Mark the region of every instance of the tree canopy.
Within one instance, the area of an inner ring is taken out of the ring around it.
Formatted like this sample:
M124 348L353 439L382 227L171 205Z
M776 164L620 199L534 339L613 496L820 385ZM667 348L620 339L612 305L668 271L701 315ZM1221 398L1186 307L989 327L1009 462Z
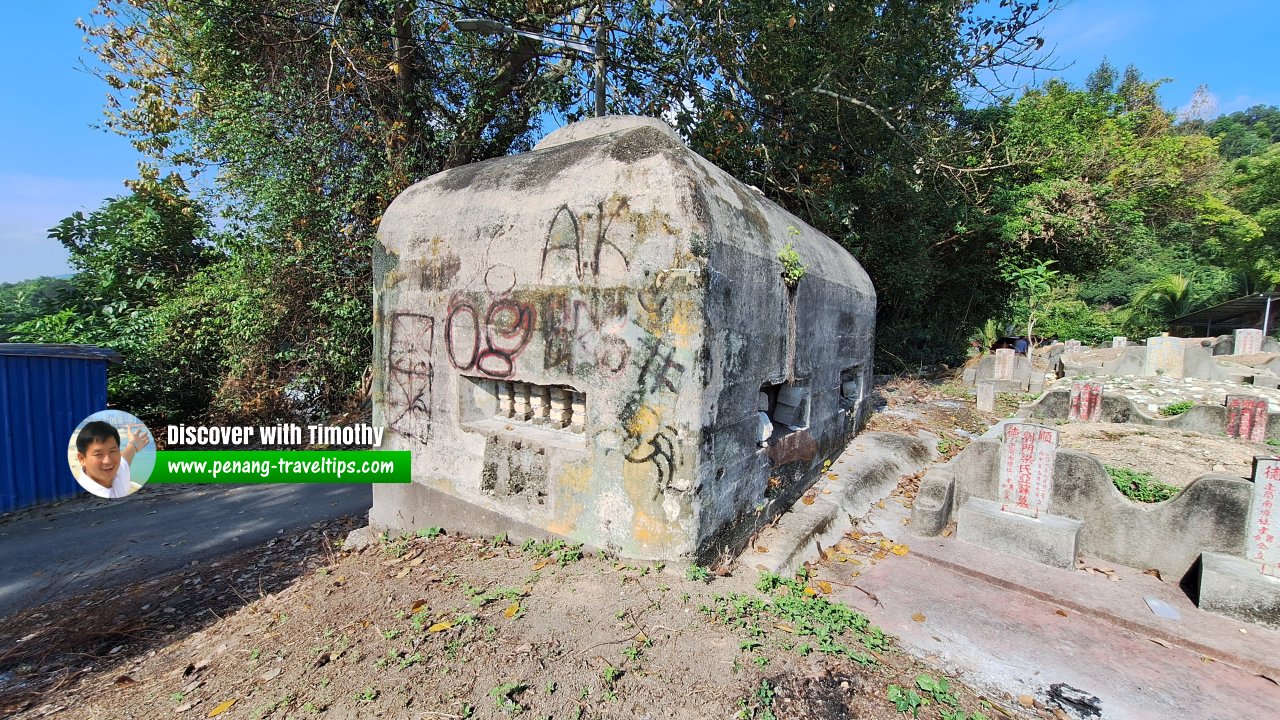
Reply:
M528 149L547 125L585 117L592 109L595 66L576 51L517 35L482 36L457 29L461 17L479 17L572 43L608 40L607 110L663 117L699 152L844 245L868 270L879 293L878 360L885 369L960 359L976 328L1034 326L1036 334L1099 340L1124 327L1134 334L1161 329L1148 287L1176 274L1188 281L1182 300L1197 307L1280 279L1278 109L1260 106L1216 118L1177 119L1157 102L1159 83L1103 63L1080 88L1055 80L1023 90L1003 86L1006 71L1046 63L1036 25L1055 4L1025 1L863 2L501 0L479 9L439 0L254 0L103 0L84 29L110 91L106 121L149 157L127 195L86 216L76 212L52 230L79 270L71 289L7 317L0 331L26 339L78 338L116 346L133 360L112 393L135 392L153 418L326 416L354 408L371 357L371 251L378 224L389 201L412 182L443 169ZM1046 282L1019 290L1020 272L1038 268ZM143 368L141 357L179 357L171 369ZM140 381L143 371L159 374L149 388ZM127 342L112 337L128 322Z

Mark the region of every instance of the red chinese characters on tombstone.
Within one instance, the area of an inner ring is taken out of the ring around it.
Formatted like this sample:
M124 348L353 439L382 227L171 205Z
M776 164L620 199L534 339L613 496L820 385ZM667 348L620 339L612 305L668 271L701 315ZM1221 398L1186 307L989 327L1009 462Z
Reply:
M1037 518L1046 508L1051 498L1054 463L1058 441L1058 430L1028 423L1009 423L1004 426L999 481L999 500L1003 510Z
M1072 382L1071 389L1069 415L1069 420L1073 422L1097 422L1101 420L1102 404L1102 384L1096 381Z
M1261 565L1261 573L1280 576L1280 544L1276 541L1280 529L1276 525L1275 503L1280 491L1280 457L1254 457L1253 487L1246 541L1246 557Z
M1266 440L1268 420L1268 404L1264 398L1242 395L1229 395L1226 400L1227 410L1227 422L1226 433L1229 437L1245 439L1260 443Z

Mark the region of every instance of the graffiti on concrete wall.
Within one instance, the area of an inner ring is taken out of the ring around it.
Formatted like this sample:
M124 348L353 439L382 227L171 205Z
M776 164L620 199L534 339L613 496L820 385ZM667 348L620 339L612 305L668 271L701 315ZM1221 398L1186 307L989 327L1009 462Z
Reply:
M533 334L536 321L536 312L532 306L510 297L495 300L486 308L464 297L455 295L449 305L445 327L445 336L448 358L453 367L461 371L475 370L492 378L508 378L515 371L515 358L524 350Z
M632 480L652 486L655 497L672 484L683 462L676 402L691 359L689 337L693 303L661 272L638 290L628 282L632 261L615 220L628 210L625 198L615 197L576 210L564 204L552 212L536 266L518 272L518 263L502 255L504 228L496 226L478 230L474 247L483 249L471 257L432 250L420 273L419 290L450 295L434 295L435 309L396 312L391 318L388 360L388 403L392 429L424 443L430 436L434 362L445 363L459 373L502 381L578 383L622 382L618 406L605 414L617 421L599 431L615 434L611 447L634 469ZM487 450L486 471L492 490L529 485L523 478L528 469L513 470L497 447ZM438 349L435 344L437 331L442 336Z
M392 411L389 426L403 435L425 442L429 439L434 374L431 356L434 343L434 317L417 313L399 312L392 315L389 348L389 382L388 404Z
M621 263L621 272L630 269L630 261L623 249L608 238L608 231L614 219L626 208L625 199L614 203L598 202L590 218L577 216L566 204L557 209L548 227L542 252L539 279L550 282L565 282L569 273L579 281L598 278L607 263ZM587 220L586 228L581 220Z

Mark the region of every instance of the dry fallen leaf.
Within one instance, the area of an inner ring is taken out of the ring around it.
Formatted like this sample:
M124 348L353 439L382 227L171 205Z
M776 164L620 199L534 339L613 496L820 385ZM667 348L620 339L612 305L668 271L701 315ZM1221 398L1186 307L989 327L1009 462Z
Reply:
M1172 648L1172 646L1167 642L1159 638L1149 638L1152 642L1166 648Z
M790 633L794 633L795 631L794 627L791 624L779 622L774 624L774 628Z
M550 557L539 561L533 565L533 570L538 571L546 567L551 561Z
M953 533L953 532L949 527L942 532L942 536L945 537L950 537Z
M403 578L408 575L412 568L410 567L405 567L399 571L396 575L397 579Z
M814 497L806 495L801 498L802 503L806 505L812 505L815 501Z
M424 599L420 599L411 604L411 614L415 614L427 606L427 601Z
M926 621L926 617L924 614L917 612L912 615L911 618L914 622L922 623Z
M818 588L825 594L830 594L833 590L831 583L827 581L818 581L817 584Z
M512 620L520 610L520 604L516 602L508 606L503 612L504 617Z
M1154 577L1158 580L1163 581L1159 570L1155 568L1144 570L1144 574L1149 575Z
M892 549L893 554L900 556L905 556L909 551L909 546L902 544L894 545Z
M429 634L446 630L452 627L454 623L447 621L439 622L432 625L428 628Z
M816 596L817 592L814 588L810 587L806 587L804 590L804 594L808 596Z
M238 700L233 699L231 700L227 700L221 703L212 709L206 717L215 717L229 710Z
M277 667L269 670L258 677L265 682L268 682L279 676L282 672L281 668Z
M885 509L885 503L882 499L876 503L876 507L880 509Z
M767 553L769 550L769 548L765 546L756 546L754 550L758 553Z
M114 683L118 686L120 686L136 684L137 681L131 677L127 675L120 675L115 679Z
M1059 609L1058 609L1054 611L1054 614L1063 617L1068 617L1068 613L1063 610Z

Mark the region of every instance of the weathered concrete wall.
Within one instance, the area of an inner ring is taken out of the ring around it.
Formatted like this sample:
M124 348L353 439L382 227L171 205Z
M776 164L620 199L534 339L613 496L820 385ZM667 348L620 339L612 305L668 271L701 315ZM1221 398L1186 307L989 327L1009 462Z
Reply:
M546 531L637 558L706 558L737 550L768 515L757 508L796 499L815 479L824 459L834 456L863 422L870 382L875 296L866 274L844 249L692 152L657 120L609 117L580 123L552 134L533 152L457 168L420 181L397 198L383 218L375 258L375 421L388 426L384 447L414 451L414 486L376 486L370 524L404 530L429 525L489 531L509 519L513 534ZM791 431L778 425L770 447L760 448L761 389L773 385L769 402L800 399ZM783 285L778 251L791 242L808 270L794 292ZM568 408L555 403L566 392Z
M1085 554L1138 569L1157 568L1168 579L1182 579L1203 551L1239 556L1243 555L1252 483L1240 478L1217 474L1204 475L1193 481L1170 501L1152 504L1135 503L1118 492L1099 460L1086 453L1059 449L1056 457L1049 513L1081 521L1078 550ZM918 535L937 536L969 498L997 499L1000 446L998 425L947 463L928 470L913 506L911 527Z
M1226 433L1228 417L1227 408L1222 405L1196 404L1183 413L1169 417L1156 417L1148 414L1127 397L1103 394L1100 422L1127 423L1219 435ZM1070 391L1066 389L1054 389L1018 411L1017 416L1045 420L1068 420L1070 407ZM1266 437L1280 439L1280 413L1268 413Z

